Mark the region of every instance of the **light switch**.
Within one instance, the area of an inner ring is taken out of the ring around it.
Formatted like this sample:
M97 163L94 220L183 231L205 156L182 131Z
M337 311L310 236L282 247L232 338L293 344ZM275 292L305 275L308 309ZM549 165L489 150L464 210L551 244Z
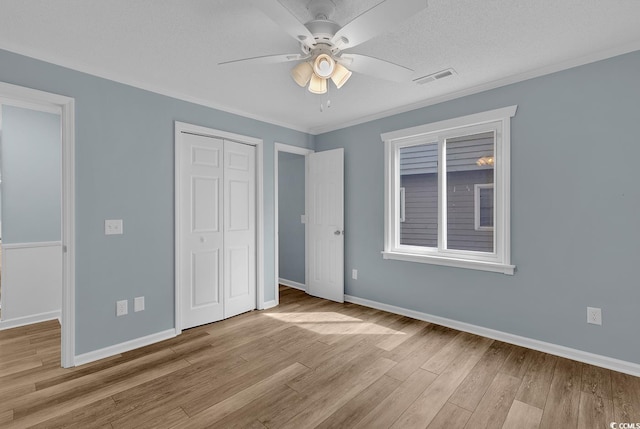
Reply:
M114 220L105 220L105 235L122 235L123 233L123 220L121 219L116 219Z

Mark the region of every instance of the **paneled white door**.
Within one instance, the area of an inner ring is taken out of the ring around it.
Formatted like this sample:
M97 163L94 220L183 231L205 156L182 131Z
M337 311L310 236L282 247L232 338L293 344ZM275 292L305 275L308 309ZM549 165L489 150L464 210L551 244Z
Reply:
M256 211L255 202L255 146L225 141L224 164L224 238L225 242L224 251L224 288L225 304L224 317L227 318L256 308L256 222L255 215Z
M180 214L179 235L179 262L182 329L217 321L255 308L255 147L211 137L181 133L180 160L179 196L178 201Z
M308 261L308 281L307 292L312 295L339 302L344 302L344 176L343 165L344 153L342 148L328 151L312 153L308 155L308 172L307 209L308 217L307 221L308 233L307 247Z

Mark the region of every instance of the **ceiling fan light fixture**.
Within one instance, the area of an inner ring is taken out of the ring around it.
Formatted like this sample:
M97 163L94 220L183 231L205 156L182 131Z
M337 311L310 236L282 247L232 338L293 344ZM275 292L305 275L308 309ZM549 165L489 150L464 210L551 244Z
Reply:
M352 72L342 65L338 63L336 63L334 72L331 77L332 80L339 90L347 81L351 76Z
M301 87L305 87L310 80L313 74L313 68L311 63L305 61L295 66L291 71L291 75L295 82Z
M326 54L320 54L315 58L313 65L313 70L315 74L319 77L326 79L332 76L336 67L335 60L330 56Z
M314 73L311 77L308 89L311 92L315 94L323 94L327 92L327 83L326 79L318 76Z

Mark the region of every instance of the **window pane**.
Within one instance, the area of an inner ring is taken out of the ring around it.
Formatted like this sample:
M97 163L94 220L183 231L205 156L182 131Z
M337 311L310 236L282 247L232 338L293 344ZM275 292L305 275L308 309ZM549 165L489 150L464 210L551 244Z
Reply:
M400 208L401 215L403 215L404 221L400 222L400 244L437 248L438 230L438 174L437 170L438 152L438 144L435 142L408 147L400 148L400 187L404 189L404 200L399 202L405 206Z
M494 232L488 228L476 230L475 215L475 184L492 184L494 180L494 132L447 139L445 145L446 154L447 190L447 249L476 251L493 253L494 249ZM493 225L493 193L491 189L491 206L487 206L486 197L484 218L486 223L487 216L491 217L491 225Z
M479 189L479 228L492 228L494 225L494 214L493 209L494 201L493 186L489 187L484 187Z

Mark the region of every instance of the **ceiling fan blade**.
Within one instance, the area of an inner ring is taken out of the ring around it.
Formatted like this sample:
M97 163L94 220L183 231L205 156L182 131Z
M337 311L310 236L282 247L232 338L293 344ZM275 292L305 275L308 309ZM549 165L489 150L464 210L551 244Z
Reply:
M286 32L298 41L311 48L313 48L315 41L313 34L286 8L277 0L252 0L251 3L260 10Z
M427 0L385 0L358 16L339 30L330 41L341 49L346 49L351 48L387 31L394 25L407 19L427 7Z
M407 68L393 63L365 55L348 53L350 54L344 54L338 59L338 63L343 65L352 71L382 79L398 82L406 82L410 81L413 75L413 70Z
M239 63L248 64L272 64L288 62L293 61L303 60L309 58L309 55L295 54L279 54L275 55L271 55L254 57L234 60L218 63L218 65L226 65Z

